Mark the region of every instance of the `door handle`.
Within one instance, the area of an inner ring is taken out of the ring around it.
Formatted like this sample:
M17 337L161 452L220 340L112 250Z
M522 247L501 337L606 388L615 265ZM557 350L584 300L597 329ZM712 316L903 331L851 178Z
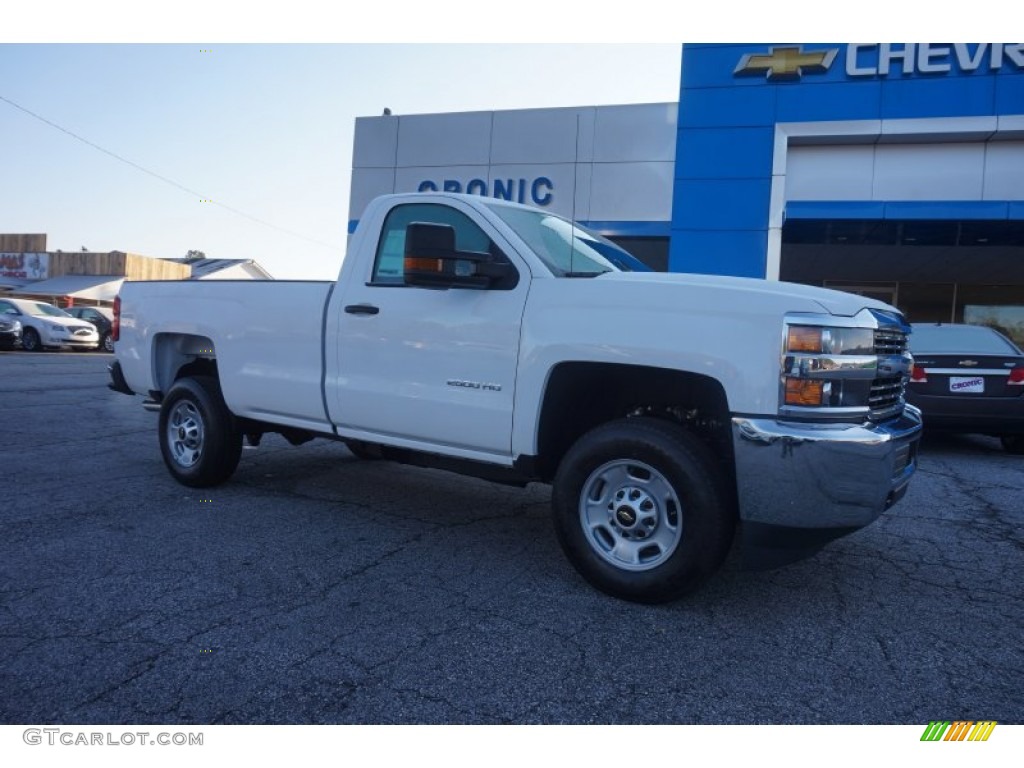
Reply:
M345 312L351 314L374 315L379 314L379 307L369 304L355 304L353 305L347 305L343 308Z

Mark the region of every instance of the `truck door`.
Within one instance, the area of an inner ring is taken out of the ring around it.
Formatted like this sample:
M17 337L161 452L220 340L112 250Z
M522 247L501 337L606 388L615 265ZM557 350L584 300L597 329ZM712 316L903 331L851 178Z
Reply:
M411 203L394 206L385 218L369 274L346 282L334 322L338 322L338 369L332 415L341 435L400 444L455 455L510 462L512 421L521 321L530 281L527 267L507 247L503 250L494 240L501 237L453 206L433 203ZM404 285L403 266L406 226L415 222L444 224L454 227L457 251L487 252L515 266L517 278L486 289L449 288L439 289Z

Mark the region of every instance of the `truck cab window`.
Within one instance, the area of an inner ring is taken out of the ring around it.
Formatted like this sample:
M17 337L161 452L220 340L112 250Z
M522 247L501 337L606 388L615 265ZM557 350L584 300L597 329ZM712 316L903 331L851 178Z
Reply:
M408 204L395 207L387 216L378 243L371 281L373 285L404 285L403 273L406 226L415 222L443 224L454 227L457 250L491 254L504 259L504 255L479 226L463 213L447 206L432 204Z

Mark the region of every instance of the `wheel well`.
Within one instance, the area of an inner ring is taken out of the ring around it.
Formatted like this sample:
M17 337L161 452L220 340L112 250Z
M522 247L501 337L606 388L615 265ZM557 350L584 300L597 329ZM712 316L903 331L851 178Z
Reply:
M576 362L557 365L549 377L540 416L537 449L537 471L543 481L551 481L565 453L582 435L603 423L630 416L652 416L680 423L700 436L719 457L731 480L734 471L728 403L724 390L717 380L704 375L662 368L601 363Z
M157 335L153 341L153 352L154 380L161 393L166 393L174 382L186 376L209 375L216 378L218 374L215 350L212 340L205 336L188 334L165 333Z
M215 359L199 358L186 363L179 368L174 377L174 381L187 377L192 377L202 375L208 375L217 378L217 368Z

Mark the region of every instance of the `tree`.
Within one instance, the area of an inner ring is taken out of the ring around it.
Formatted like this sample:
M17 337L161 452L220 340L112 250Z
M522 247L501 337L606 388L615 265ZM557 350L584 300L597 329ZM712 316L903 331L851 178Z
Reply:
M202 251L198 250L189 250L184 258L189 261L204 259L206 258L206 254Z

